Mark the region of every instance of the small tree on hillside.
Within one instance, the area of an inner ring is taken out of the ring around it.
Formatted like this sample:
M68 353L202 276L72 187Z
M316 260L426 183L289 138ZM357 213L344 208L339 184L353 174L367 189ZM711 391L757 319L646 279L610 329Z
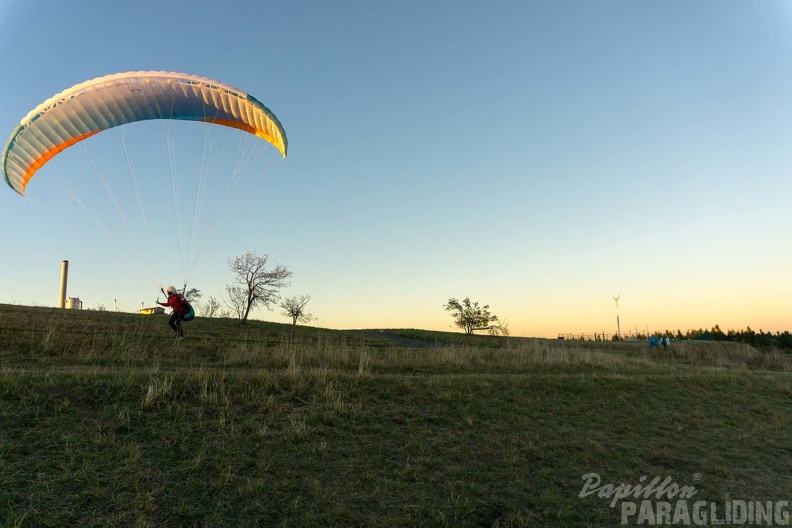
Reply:
M503 325L498 324L499 320L498 317L490 313L488 305L480 307L478 302L471 302L467 297L461 302L455 298L450 298L447 304L444 305L446 310L451 312L455 325L464 330L466 334L470 335L477 331L487 331L492 335L508 335L508 325L504 323Z
M203 317L222 317L223 310L220 302L214 297L210 296L205 303L200 303L200 312Z
M183 295L197 313L204 317L206 316L200 309L201 305L200 300L203 295L201 291L195 288L186 289L186 285L183 291Z
M247 250L243 255L229 261L229 266L236 276L234 285L229 285L226 289L229 299L229 306L237 315L242 323L246 322L251 310L260 304L268 308L279 301L278 290L289 285L287 279L293 274L285 266L277 265L271 270L267 270L266 265L269 257L267 254L257 255L253 252Z
M201 299L202 295L201 291L195 288L189 288L184 293L184 297L191 303L197 303Z
M488 330L491 336L509 336L509 330L508 326L509 326L507 321L500 321L499 319L498 324L494 324L490 326Z
M240 321L244 322L243 318L247 309L247 291L241 287L232 285L226 285L226 296L223 300L230 310Z
M310 296L306 295L295 296L286 298L281 302L280 306L283 310L282 315L290 317L295 325L299 322L303 323L307 323L314 319L314 316L307 310L306 305L310 300Z

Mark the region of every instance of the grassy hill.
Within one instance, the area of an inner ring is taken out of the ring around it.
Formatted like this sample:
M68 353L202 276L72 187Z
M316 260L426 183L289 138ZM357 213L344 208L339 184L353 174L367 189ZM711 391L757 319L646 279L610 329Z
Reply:
M761 351L736 343L676 342L666 351L651 353L641 342L600 343L476 336L415 330L343 331L219 319L197 319L186 327L187 340L174 342L166 317L0 305L0 526L234 526L498 526L615 526L621 523L621 505L595 493L582 498L583 474L598 473L603 483L639 485L641 476L671 478L680 486L695 486L695 499L722 504L729 500L764 501L789 500L792 490L792 358L778 351Z

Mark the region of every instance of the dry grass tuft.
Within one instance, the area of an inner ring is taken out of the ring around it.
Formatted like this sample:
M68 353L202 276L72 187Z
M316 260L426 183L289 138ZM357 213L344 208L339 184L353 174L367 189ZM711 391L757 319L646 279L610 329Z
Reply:
M143 409L147 409L167 401L172 389L172 378L168 377L162 378L152 378L144 392L141 404Z

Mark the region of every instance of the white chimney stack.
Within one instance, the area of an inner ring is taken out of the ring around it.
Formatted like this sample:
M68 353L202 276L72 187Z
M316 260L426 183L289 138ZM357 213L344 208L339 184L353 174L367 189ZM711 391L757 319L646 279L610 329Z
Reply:
M64 308L65 306L66 293L67 289L68 267L68 260L63 260L61 268L60 291L58 306L60 308Z

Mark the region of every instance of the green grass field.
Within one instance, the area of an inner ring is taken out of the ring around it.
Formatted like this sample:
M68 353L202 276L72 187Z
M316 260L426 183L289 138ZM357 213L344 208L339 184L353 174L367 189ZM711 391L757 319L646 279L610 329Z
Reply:
M596 494L580 498L584 473L598 473L604 483L637 485L641 476L671 478L679 485L696 487L695 501L778 501L792 498L792 357L777 351L761 351L735 343L675 342L668 351L651 353L644 342L601 343L476 336L414 330L379 332L338 331L264 323L200 318L186 326L187 340L174 342L166 317L0 305L0 526L60 527L435 526L464 527L619 526L622 510Z

